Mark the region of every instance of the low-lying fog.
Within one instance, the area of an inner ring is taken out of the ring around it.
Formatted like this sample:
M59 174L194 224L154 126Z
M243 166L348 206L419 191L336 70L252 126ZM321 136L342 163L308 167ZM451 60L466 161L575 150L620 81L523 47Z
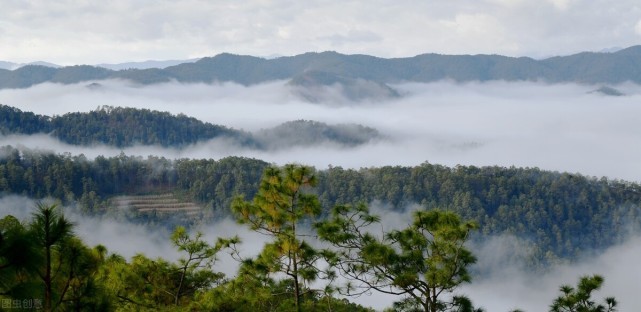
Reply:
M551 85L540 83L510 83L502 82L457 84L450 82L394 85L405 96L393 100L352 103L339 99L331 103L307 103L294 96L282 81L248 87L233 84L193 85L169 84L141 87L118 81L105 81L100 89L85 88L88 83L73 85L45 84L18 90L0 90L0 103L40 114L51 115L93 110L102 105L144 108L185 114L204 121L249 131L272 127L287 121L302 119L320 121L330 124L355 123L375 128L387 138L354 148L320 146L273 151L241 149L219 140L197 144L180 150L149 146L126 148L124 153L143 156L156 155L171 158L219 158L232 155L252 157L280 164L295 162L313 165L322 170L329 165L354 168L388 165L417 165L426 161L437 164L523 166L639 181L641 176L641 86L629 85L614 86L628 95L616 97L590 92L601 87L571 84ZM620 301L620 312L641 310L637 292L641 271L633 269L641 260L641 238L632 234L627 242L571 266L557 266L546 274L535 274L522 269L518 261L496 264L503 256L521 252L521 244L508 237L489 238L484 245L475 247L480 265L490 272L489 277L476 280L461 290L488 311L507 311L516 307L531 311L545 311L556 295L561 284L576 284L579 276L587 274L603 274L606 286L595 297L614 296ZM70 213L77 224L76 231L89 245L104 244L112 251L131 258L138 251L151 256L177 257L169 243L169 234L125 222L84 217ZM0 145L10 145L78 154L82 153L89 157L119 155L121 149L104 146L83 147L64 144L46 135L22 136L0 136ZM228 235L236 230L246 241L247 250L258 250L263 238L238 227L231 221L221 224L204 226L203 230L211 241L221 233ZM13 213L28 219L27 209L35 205L29 200L18 197L0 198L0 214ZM391 299L376 293L355 300L379 308L390 305ZM233 264L223 261L224 270L233 275Z
M170 158L218 158L231 155L252 157L280 164L295 162L313 165L321 169L329 165L353 168L388 165L416 165L425 162L448 165L481 165L523 166L639 181L641 174L641 124L637 121L641 113L641 86L631 84L615 86L627 96L609 96L593 91L601 87L571 84L555 85L528 82L516 83L499 82L458 84L450 82L393 85L404 96L399 99L355 103L339 99L330 103L307 103L292 94L283 80L249 87L229 83L209 85L201 84L186 85L174 83L149 86L138 86L118 81L104 81L99 89L86 88L87 83L72 85L41 84L27 89L0 90L0 103L40 114L50 115L93 110L103 105L144 108L185 114L204 121L249 131L273 127L283 122L301 119L320 121L330 124L355 123L375 128L388 138L352 149L334 146L320 146L273 151L260 151L237 148L219 140L197 144L180 150L149 146L126 148L124 153L145 156L153 154ZM45 135L0 137L0 145L20 145L75 154L83 153L88 157L118 155L122 150L109 147L82 147L65 145Z
M484 272L486 277L473 277L472 283L461 288L457 293L466 295L471 298L476 306L482 307L489 312L506 312L518 308L529 312L547 311L548 307L559 294L559 286L563 284L577 285L578 277L589 274L599 274L606 278L603 289L593 294L593 298L600 303L605 296L614 296L619 302L619 311L641 311L641 303L638 299L638 282L641 278L641 271L635 269L641 261L641 236L631 234L627 241L618 246L614 246L599 255L588 256L571 265L558 265L543 273L524 269L521 259L528 254L527 246L514 237L506 236L489 237L483 242L471 247L478 259L477 268ZM134 224L126 221L80 215L73 207L63 207L64 215L75 223L75 233L79 235L87 245L104 244L111 253L117 253L129 259L137 253L142 253L151 258L161 257L174 261L180 256L170 242L169 233L158 228ZM243 256L252 256L257 254L266 240L265 236L249 231L246 226L237 225L233 220L227 220L214 224L202 224L199 229L205 234L205 239L211 243L215 242L216 238L239 235L244 242L239 246ZM35 210L35 202L27 198L13 195L0 198L0 216L11 214L25 221L30 220L31 215ZM381 310L400 298L374 292L351 300ZM406 226L410 219L408 215L395 213L374 205L373 212L380 215L387 229ZM233 277L236 273L236 262L221 252L219 261L213 268Z

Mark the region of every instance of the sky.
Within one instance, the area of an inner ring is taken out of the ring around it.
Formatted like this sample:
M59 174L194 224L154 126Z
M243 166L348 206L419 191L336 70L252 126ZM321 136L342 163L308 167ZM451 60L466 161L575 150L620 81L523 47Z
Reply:
M641 3L637 0L475 0L267 1L141 0L137 1L41 0L2 0L0 12L0 60L20 63L43 61L64 65L112 63L152 60L192 59L226 52L267 57L333 50L344 54L365 54L383 57L406 57L426 53L461 54L496 54L539 58L631 46L641 43ZM179 150L150 146L137 146L123 150L127 155L158 155L168 157L219 158L232 155L253 157L275 163L302 162L323 169L330 165L351 168L388 165L416 166L424 162L448 165L490 165L535 167L641 182L641 126L639 122L641 89L638 85L614 86L628 95L623 97L607 97L590 91L598 87L570 84L511 83L503 82L457 84L445 81L429 84L393 85L405 95L394 101L355 103L307 103L293 96L282 80L249 87L232 84L208 85L163 84L143 88L108 80L103 90L93 91L84 87L87 83L68 85L43 84L20 90L0 90L0 103L51 116L76 111L89 111L101 105L139 107L185 114L209 122L254 132L295 119L310 119L330 123L356 123L376 128L387 138L353 149L328 146L271 151L242 150L214 140ZM463 289L491 312L519 306L529 311L543 311L561 283L573 283L581 273L603 273L607 278L603 294L621 297L624 311L638 310L635 290L640 272L625 270L638 264L641 253L641 238L635 237L580 265L561 267L546 276L534 276L511 266L504 267L506 273ZM46 135L28 136L0 136L0 144L47 149L60 153L116 156L122 150L104 146L81 147L66 145ZM78 230L92 245L111 235L143 236L146 230L110 223L84 220ZM143 239L127 246L108 246L128 257L139 251L130 245L147 246ZM169 246L154 243L148 252L151 256L168 254ZM503 241L494 248L514 246ZM11 205L0 198L0 209ZM130 241L127 236L111 241ZM485 253L497 255L497 248Z
M136 1L122 0L105 1L57 0L3 0L0 12L0 60L18 63L45 61L61 65L115 63L133 61L187 59L216 55L223 52L268 57L278 55L290 55L331 50L347 54L365 54L383 57L406 57L426 53L459 54L496 54L537 58L632 46L641 43L641 3L635 0L408 0L336 1L317 0L303 1L281 0L219 1L189 0Z

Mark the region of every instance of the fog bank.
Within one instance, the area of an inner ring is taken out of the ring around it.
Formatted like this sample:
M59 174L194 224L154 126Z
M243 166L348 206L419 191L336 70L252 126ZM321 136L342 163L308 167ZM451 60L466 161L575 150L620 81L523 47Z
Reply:
M545 311L559 293L559 287L564 284L575 286L579 277L584 275L599 274L606 278L603 289L595 293L593 298L599 301L608 296L614 296L620 302L619 311L641 311L641 303L638 299L638 282L641 278L641 271L635 269L641 260L641 236L632 233L629 239L600 253L587 253L574 263L556 265L542 273L529 270L524 262L529 254L528 244L514 236L491 236L470 247L478 259L475 269L482 276L473 276L472 283L461 287L456 293L466 295L471 298L475 305L489 311L510 311L516 308L532 312ZM173 262L181 256L171 244L169 232L159 227L151 227L109 217L88 216L78 213L74 207L61 207L64 214L75 224L74 231L90 247L100 244L105 245L110 253L117 253L128 259L140 252L151 258L161 257ZM251 231L245 226L239 225L233 220L228 219L212 224L203 224L195 229L202 231L207 242L214 244L217 238L238 235L243 242L238 247L243 257L252 257L258 254L268 237ZM37 202L25 197L12 195L0 197L0 218L10 214L23 221L30 221ZM393 212L376 203L371 203L372 213L380 215L386 231L405 227L411 222L410 213L418 207L410 205L405 213ZM381 310L400 298L373 292L349 300ZM236 275L238 264L222 251L214 270L223 272L230 277Z
M547 311L555 298L561 294L559 289L561 285L569 285L576 288L580 276L598 274L604 277L604 283L602 289L593 293L592 299L601 304L605 297L615 297L619 303L617 311L641 311L641 302L638 298L638 284L641 279L641 271L636 269L641 259L641 237L637 234L632 236L622 244L611 247L603 252L591 255L585 255L579 260L573 263L557 265L542 273L524 269L523 264L518 261L509 261L492 267L487 277L474 279L471 284L465 286L461 289L461 293L468 295L473 301L476 306L483 307L487 311L510 311L517 308L529 312ZM525 252L516 245L507 243L498 244L492 243L493 238L486 240L486 245L479 250L475 251L480 262L499 259L514 259L513 253L520 253ZM499 240L507 240L504 236Z
M570 84L557 85L500 82L459 84L448 82L425 84L402 84L393 86L403 94L402 98L388 101L354 102L332 105L307 103L294 96L282 81L247 87L234 84L194 85L168 84L142 87L119 81L105 81L102 88L96 90L86 89L85 84L69 85L44 84L21 90L0 90L0 103L51 116L69 112L93 110L102 105L145 108L192 116L204 121L250 131L255 131L275 126L283 122L300 119L321 121L329 124L354 123L375 128L388 139L353 148L334 146L318 146L265 151L242 149L220 140L199 143L179 150L150 146L119 149L105 146L85 147L68 146L46 136L0 136L0 144L25 146L94 157L98 155L112 156L121 153L145 156L153 154L170 158L218 158L232 155L258 158L279 164L298 162L325 168L329 165L351 168L390 165L417 165L425 161L452 166L459 164L480 166L489 165L533 167L638 181L641 176L641 125L637 118L641 113L641 87L636 85L621 85L615 87L627 95L617 97L591 92L599 87Z

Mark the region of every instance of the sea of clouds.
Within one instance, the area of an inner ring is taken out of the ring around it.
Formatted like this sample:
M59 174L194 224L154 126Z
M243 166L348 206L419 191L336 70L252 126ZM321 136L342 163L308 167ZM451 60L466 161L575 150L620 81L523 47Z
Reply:
M100 89L88 89L86 83L71 85L44 84L25 89L0 89L0 103L36 113L51 116L80 111L87 112L104 105L143 108L187 115L203 121L249 131L259 131L287 121L302 119L320 121L330 124L355 123L375 128L385 137L354 148L327 146L296 147L265 151L239 147L223 140L203 142L180 149L151 146L138 146L122 149L101 145L87 147L65 144L46 134L0 136L0 146L11 145L91 157L124 154L144 156L155 155L170 158L220 158L228 156L252 157L279 164L297 162L323 169L330 165L351 168L390 165L414 166L426 162L453 166L457 165L538 167L548 170L566 171L638 182L641 176L641 125L638 121L641 111L641 86L629 84L614 86L627 95L618 97L592 92L599 87L574 84L553 85L530 82L455 83L446 81L427 84L409 83L393 85L403 96L398 99L360 102L308 103L293 95L283 80L249 87L229 83L208 85L171 83L151 86L141 86L119 81L103 81ZM528 272L518 260L500 262L515 254L527 254L527 249L514 237L492 237L474 248L479 258L479 267L491 272L459 290L488 311L506 311L516 308L532 311L544 311L558 293L560 284L576 284L580 275L601 273L605 278L605 287L596 296L616 296L621 303L620 311L641 310L636 291L641 271L632 269L641 261L641 238L633 232L626 242L572 264L555 266L546 273ZM83 216L69 210L70 217L77 224L76 231L89 245L104 244L112 251L129 258L140 251L151 257L179 258L169 242L169 232L119 220ZM201 229L209 240L235 232L242 237L247 255L259 250L266 238L239 226L231 219L217 224L203 225ZM36 203L23 197L8 196L0 199L0 215L13 214L27 220ZM374 293L354 300L378 308L388 306L394 299ZM233 261L222 259L219 266L230 275L235 274ZM391 216L383 220L408 220Z
M531 167L637 181L641 175L641 136L641 125L637 118L641 113L641 86L631 85L616 86L627 95L617 97L591 92L599 87L573 84L550 85L541 83L515 83L501 82L460 84L449 82L394 85L404 96L399 99L361 102L323 103L308 103L294 96L283 80L254 86L244 86L230 83L209 85L172 83L145 87L118 81L106 81L99 90L86 88L86 84L65 85L43 84L26 89L0 89L0 103L36 113L50 116L73 112L87 112L104 105L143 108L187 115L203 121L253 132L273 127L287 121L302 119L320 121L330 124L355 123L378 129L385 138L354 148L325 145L287 148L271 151L244 149L219 139L196 144L180 149L164 148L157 146L139 146L122 149L105 146L71 146L45 135L26 136L14 135L0 137L0 145L16 145L95 157L99 155L114 156L123 151L127 154L146 156L157 155L169 158L219 158L232 155L258 158L278 164L296 162L313 165L322 170L329 165L353 168L389 165L416 165L425 162L448 165L490 165Z

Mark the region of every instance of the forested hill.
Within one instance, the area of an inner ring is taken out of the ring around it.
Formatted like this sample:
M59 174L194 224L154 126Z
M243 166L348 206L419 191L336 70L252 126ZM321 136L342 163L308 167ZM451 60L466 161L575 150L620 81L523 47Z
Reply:
M50 133L55 137L66 143L77 145L89 145L99 143L119 147L132 146L136 144L170 146L182 146L219 137L236 141L240 144L247 145L253 144L250 134L222 126L202 122L194 118L180 114L175 116L168 113L141 109L113 107L103 107L87 113L69 113L59 116L50 117L37 115L4 105L0 105L0 133L7 134L21 134Z
M226 138L236 141L241 145L253 144L249 134L222 126L201 122L195 118L180 114L175 116L165 112L152 111L145 109L102 107L103 108L86 113L70 113L54 117L51 124L54 135L62 141L73 144L86 145L92 144L97 142L113 146L122 147L131 146L136 144L170 146L182 146L215 138Z
M553 260L557 257L572 258L583 252L603 249L623 240L630 231L641 227L641 185L635 183L527 168L481 167L468 166L448 167L425 163L412 167L385 167L354 170L337 167L317 171L318 185L312 191L318 195L325 213L336 204L373 203L389 210L402 211L415 204L427 208L439 208L456 211L466 218L479 221L482 234L512 234L531 243L535 256L540 260ZM123 156L110 158L100 157L92 161L80 156L43 154L7 147L0 148L0 194L20 194L36 198L53 197L68 202L78 201L87 212L100 213L115 210L108 200L116 195L147 194L172 192L190 201L198 202L205 206L205 216L220 218L229 215L231 201L235 196L242 195L249 199L255 195L262 173L270 164L260 160L234 157L217 160L170 160L154 157L144 158Z
M296 146L309 146L327 143L350 147L361 145L383 137L376 129L355 124L344 124L330 125L320 122L305 120L296 120L294 121L286 122L275 127L259 131L254 134L255 139L265 148L274 150Z
M166 147L180 147L217 138L224 139L241 147L257 149L274 149L328 143L344 146L356 146L381 137L376 129L352 124L329 125L324 123L302 120L287 122L270 129L264 129L255 134L208 123L180 114L176 116L166 112L153 111L146 109L111 107L106 106L87 113L69 113L59 116L50 117L22 111L16 108L0 104L0 134L50 134L68 144L81 145L103 144L121 148L137 145L158 145Z
M345 55L334 52L310 53L273 59L227 54L204 58L192 63L185 63L165 68L133 69L116 71L87 65L56 68L34 65L25 66L12 71L0 68L0 88L25 88L39 83L48 82L67 84L93 80L112 79L124 79L146 84L174 81L189 83L233 82L248 85L277 80L291 80L295 82L311 71L334 77L330 81L358 79L380 83L390 83L407 81L418 82L428 82L446 79L457 81L487 81L491 80L565 82L597 84L614 84L629 81L641 84L641 46L635 46L613 53L582 52L574 55L553 57L541 60L524 57L517 58L495 55L454 55L424 54L413 57L388 59L364 55Z

